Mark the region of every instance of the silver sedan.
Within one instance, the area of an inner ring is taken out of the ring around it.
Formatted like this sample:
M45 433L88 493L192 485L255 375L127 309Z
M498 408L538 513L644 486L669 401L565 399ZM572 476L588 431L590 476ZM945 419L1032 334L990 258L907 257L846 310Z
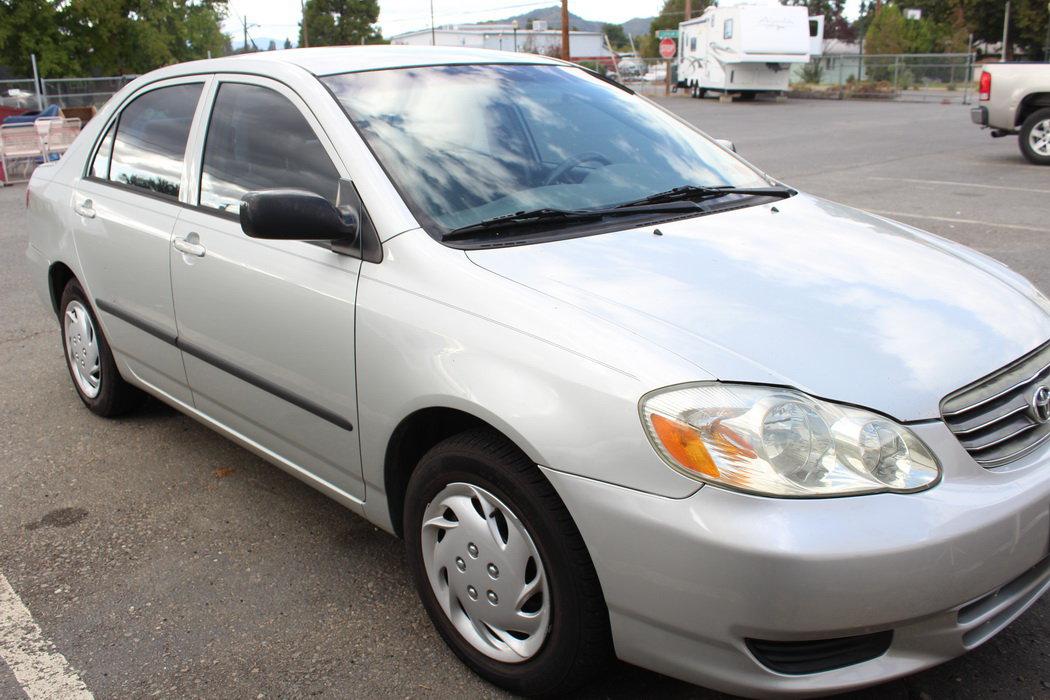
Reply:
M989 258L914 228L806 195L767 176L720 143L611 80L575 65L533 55L403 47L360 47L261 53L171 66L138 78L112 98L59 162L39 166L28 188L30 259L41 299L57 314L72 382L87 408L106 418L135 409L147 394L168 403L300 478L404 541L419 594L437 630L466 665L495 684L526 695L564 692L587 682L613 657L725 691L749 695L814 695L870 685L945 661L982 644L1023 612L1050 586L1050 303L1024 279Z

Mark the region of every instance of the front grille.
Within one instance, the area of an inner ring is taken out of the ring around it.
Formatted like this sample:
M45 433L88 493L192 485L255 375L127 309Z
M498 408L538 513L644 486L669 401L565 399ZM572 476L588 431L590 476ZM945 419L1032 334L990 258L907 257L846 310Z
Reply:
M1039 420L1032 406L1033 397L1040 386L1050 386L1050 342L1008 366L946 397L941 403L941 414L947 425L974 459L984 467L993 467L1005 464L1030 452L1050 439L1050 422Z
M871 660L883 655L890 647L893 634L891 630L872 634L817 640L788 642L753 639L745 639L747 647L759 662L775 672L793 675L799 675L826 672Z

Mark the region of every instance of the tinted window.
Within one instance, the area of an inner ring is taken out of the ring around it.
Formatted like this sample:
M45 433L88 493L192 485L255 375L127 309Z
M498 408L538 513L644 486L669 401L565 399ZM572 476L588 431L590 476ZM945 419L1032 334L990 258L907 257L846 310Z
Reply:
M109 180L130 185L174 198L178 197L183 164L183 158L193 116L202 88L200 83L159 88L137 98L124 109L119 118L109 174Z
M116 124L115 121L109 128L104 138L97 151L91 168L90 175L95 178L108 179L109 175L110 158L112 152L113 140Z
M248 191L277 188L297 188L317 193L335 203L339 175L315 133L298 108L282 95L264 87L225 82L218 91L209 124L202 169L200 202L202 206L235 212L239 209L241 197Z
M724 39L731 39L733 35L733 19L726 19L724 22Z

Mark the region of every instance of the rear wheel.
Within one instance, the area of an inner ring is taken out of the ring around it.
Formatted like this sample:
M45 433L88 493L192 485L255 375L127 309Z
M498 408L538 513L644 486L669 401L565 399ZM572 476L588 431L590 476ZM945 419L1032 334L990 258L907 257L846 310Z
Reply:
M123 380L118 372L108 343L79 283L75 280L70 280L63 292L60 303L60 322L67 367L76 390L81 400L92 412L105 417L116 416L138 407L146 397L143 393Z
M1043 108L1032 113L1024 122L1019 134L1019 145L1022 153L1028 161L1038 165L1050 165L1050 108Z
M411 477L406 498L404 529L409 562L421 600L438 631L457 655L474 671L492 683L516 693L531 695L564 693L585 683L612 658L608 616L597 577L581 537L563 503L538 468L513 445L492 431L474 430L448 439L427 452Z

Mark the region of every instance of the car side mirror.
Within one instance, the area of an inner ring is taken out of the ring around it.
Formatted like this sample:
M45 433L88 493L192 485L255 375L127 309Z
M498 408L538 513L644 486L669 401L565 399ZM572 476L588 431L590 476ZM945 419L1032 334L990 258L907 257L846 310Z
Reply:
M264 239L285 240L338 241L344 244L352 244L360 234L361 223L358 211L352 206L336 206L320 195L305 190L293 189L273 189L248 192L243 196L240 211L241 228L248 237Z
M735 153L738 152L733 141L726 139L715 139L716 143L717 143L728 150Z

